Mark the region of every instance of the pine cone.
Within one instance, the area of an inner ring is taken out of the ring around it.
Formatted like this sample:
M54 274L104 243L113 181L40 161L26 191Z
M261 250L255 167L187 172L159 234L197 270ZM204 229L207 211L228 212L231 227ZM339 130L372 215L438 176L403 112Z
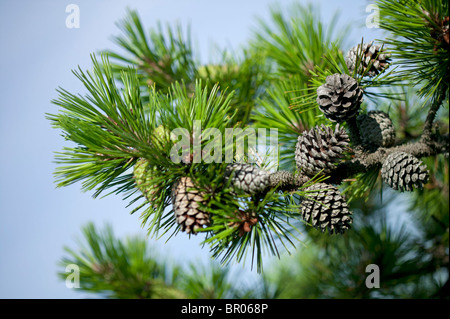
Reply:
M302 135L298 137L298 141L296 145L295 159L298 169L302 171L305 175L313 177L323 169L322 174L328 174L333 170L338 159L342 158L344 149L348 146L349 140L347 132L337 124L334 131L329 127L322 125L319 127L317 126L309 131L305 131Z
M392 189L400 191L413 191L413 188L417 188L421 189L423 185L428 182L429 174L426 165L424 165L422 161L407 153L403 152L395 152L388 155L382 166L381 173L384 182L388 184Z
M177 223L181 226L181 230L187 233L192 233L194 234L205 225L209 225L210 221L208 212L203 211L199 208L201 204L205 204L204 198L204 194L196 189L191 178L189 177L182 177L172 186L172 200L174 213Z
M388 115L384 112L380 111L371 111L366 114L362 114L357 117L357 121L363 144L370 146L379 147L389 147L393 145L396 137L395 128L391 120Z
M134 176L136 184L138 188L149 202L152 203L157 199L157 196L161 191L159 187L152 182L153 176L157 169L156 167L151 167L146 159L140 157L134 166Z
M276 189L281 190L290 190L296 188L294 184L294 176L291 172L287 171L278 171L269 175L269 179L270 187L279 187Z
M264 191L268 187L270 182L269 177L269 173L257 167L250 164L244 163L235 163L227 166L226 171L226 178L231 178L231 183L235 188L240 189L249 194L252 194Z
M355 116L359 110L363 99L363 91L359 86L356 80L346 74L336 74L326 77L326 83L321 86L317 89L317 103L319 104L319 108L329 120L336 122L343 122Z
M380 45L374 45L372 40L370 43L364 43L361 49L361 43L350 49L347 53L345 60L348 68L351 73L355 70L358 59L361 59L358 68L357 73L362 75L363 74L372 77L382 72L389 67L390 59L390 54L386 54L384 49L382 49Z
M158 128L157 126L153 132L153 134L160 142L164 142L166 139L170 138L170 131L163 126L164 125L159 125Z
M239 210L236 215L238 221L236 221L228 223L228 226L233 228L237 228L239 236L241 237L246 233L252 232L251 231L252 227L258 223L258 218L255 212L251 211L247 211Z
M337 233L341 234L351 227L352 219L352 214L347 204L338 189L331 185L324 183L317 183L305 189L305 191L312 191L308 195L308 197L302 200L301 207L302 218L307 222L310 222L315 228L320 229L323 233L327 228L330 234Z

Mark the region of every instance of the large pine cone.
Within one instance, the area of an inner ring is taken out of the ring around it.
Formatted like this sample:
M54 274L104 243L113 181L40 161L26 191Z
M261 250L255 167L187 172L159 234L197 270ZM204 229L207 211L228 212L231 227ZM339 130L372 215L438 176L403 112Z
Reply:
M428 182L429 174L426 165L424 165L422 161L407 153L403 152L395 152L388 155L382 166L381 173L384 182L388 184L392 189L400 191L412 191L415 187L420 189Z
M159 186L152 182L153 176L157 169L156 167L151 167L146 159L140 157L135 164L133 173L137 187L143 194L148 201L151 205L157 198L161 190Z
M352 74L357 66L357 61L360 62L358 66L357 73L362 75L363 74L372 77L384 71L389 66L390 60L390 54L386 54L384 49L382 49L380 45L374 45L372 40L370 43L364 43L361 49L361 44L351 48L347 53L345 60L348 68ZM360 61L357 59L361 59Z
M388 115L384 112L380 111L371 111L366 114L362 114L357 117L357 121L361 135L362 142L368 146L381 147L389 147L393 145L395 141L396 135L395 128L391 120Z
M197 231L210 223L209 217L209 213L201 210L200 208L200 204L205 204L204 198L204 194L195 188L193 181L190 177L180 177L172 188L172 200L174 213L177 223L181 226L181 230L189 234L190 233L196 234Z
M344 150L346 149L349 143L349 138L347 132L337 124L334 131L329 127L322 125L319 127L317 126L309 131L305 131L302 135L298 137L298 141L296 145L295 159L298 169L302 171L305 175L313 177L323 169L322 174L329 174L336 166L337 161L342 158Z
M319 108L329 120L336 122L343 122L355 116L358 112L363 99L363 91L359 86L357 80L346 74L336 74L326 77L326 83L317 88L317 103L319 104Z
M305 191L312 191L307 195L309 196L301 201L301 211L303 219L307 222L311 223L315 228L320 229L323 233L327 228L330 234L341 234L351 227L352 219L351 213L345 200L338 189L332 185L324 183L317 183L305 189Z
M250 164L244 163L235 163L227 166L225 176L226 174L226 178L231 178L231 184L233 187L244 191L245 193L252 194L264 191L270 184L269 173L257 167Z

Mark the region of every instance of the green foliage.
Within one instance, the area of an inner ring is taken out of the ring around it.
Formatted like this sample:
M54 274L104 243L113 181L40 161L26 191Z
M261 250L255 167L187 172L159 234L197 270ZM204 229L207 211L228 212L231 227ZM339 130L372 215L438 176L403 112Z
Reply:
M106 298L133 299L177 299L181 298L198 299L217 299L254 298L259 291L254 291L245 285L238 285L234 282L238 277L230 275L230 271L214 263L203 265L198 262L191 262L187 264L181 265L170 260L167 256L163 257L157 251L145 238L137 236L120 239L115 236L111 226L107 225L101 230L97 229L91 222L82 227L83 241L79 241L77 250L65 247L66 256L58 263L61 268L58 275L61 280L66 280L68 274L64 271L68 265L77 265L80 270L80 290L97 294Z
M65 249L68 256L63 258L59 265L64 268L68 265L73 264L78 266L80 270L80 288L84 291L100 294L109 298L131 299L152 298L186 298L186 294L175 285L181 276L179 267L168 267L166 262L151 249L146 241L136 237L122 241L116 238L111 227L107 226L100 232L91 222L82 228L85 243L81 243L78 252L67 247ZM65 280L68 274L61 270L59 277Z
M230 273L230 269L221 266L213 262L206 264L197 261L181 264L170 259L167 255L163 257L154 246L149 244L147 239L139 236L120 238L116 237L111 226L107 225L102 229L97 229L91 222L82 227L83 241L79 240L77 249L65 247L66 254L58 264L59 268L58 277L62 280L68 280L67 266L72 265L78 266L80 271L80 290L98 295L105 298L122 299L215 299L274 298L279 295L280 289L262 277L260 283L251 282L239 275Z
M413 218L425 226L423 232L427 239L436 239L442 244L448 246L449 232L449 173L449 167L448 160L442 155L435 158L426 159L425 162L430 170L430 175L433 176L431 180L426 187L411 194L411 201L410 208L413 213Z
M141 87L146 88L153 85L157 90L167 91L172 83L176 81L190 83L196 76L196 62L194 58L189 29L186 36L179 24L174 28L167 26L165 31L160 23L156 29L151 29L147 35L136 11L128 11L126 17L117 24L123 34L113 38L116 43L129 54L125 55L110 51L104 51L112 59L117 62L112 64L111 67L115 75L120 79L121 72L131 67L136 67Z
M292 140L288 134L293 133L297 135L309 126L313 126L317 120L314 116L319 116L315 102L315 92L316 88L312 87L310 82L316 68L327 69L331 68L330 60L323 58L327 55L334 56L339 54L339 47L342 43L345 32L345 28L337 35L333 35L333 25L337 22L338 16L334 16L327 29L319 19L317 9L311 6L305 7L295 3L289 9L287 13L278 7L271 8L271 18L273 25L259 19L259 28L255 33L255 39L251 45L266 57L266 62L270 67L271 71L272 85L268 95L264 96L259 103L259 107L255 109L254 119L258 127L271 127L278 128L283 141L288 139Z
M54 127L62 130L63 135L66 139L76 143L75 147L65 147L63 152L56 155L57 163L66 165L58 167L55 173L59 186L66 186L84 179L83 190L91 190L97 187L96 196L113 184L117 186L129 182L123 176L131 165L133 157L140 155L135 149L146 150L150 149L151 132L154 125L151 120L153 116L147 116L140 99L140 90L135 72L131 69L122 73L123 89L118 88L113 78L112 71L108 66L102 67L95 57L92 57L94 68L93 73L80 70L73 72L90 93L84 97L73 94L63 89L58 90L60 97L52 102L64 109L57 115L48 114L47 118L52 121ZM107 65L107 60L103 57L103 64ZM145 125L137 125L138 122Z
M108 59L104 56L102 67L93 56L94 75L80 71L77 75L91 94L83 98L60 89L60 98L53 102L66 109L57 115L48 115L54 126L63 130L68 138L79 145L75 148L68 148L57 159L59 163L71 165L60 166L56 172L60 182L57 186L65 186L80 180L85 180L84 189L89 190L97 186L96 196L111 186L116 186L116 193L125 192L129 197L136 193L133 176L127 170L132 167L138 158L145 158L154 169L148 187L154 187L162 190L153 204L149 205L145 202L133 210L133 213L145 206L141 214L143 225L147 225L149 234L154 235L164 234L171 229L177 234L179 228L175 224L172 210L166 210L171 204L171 189L177 178L188 175L205 187L205 193L211 193L211 185L216 185L210 202L214 205L219 205L219 209L215 208L214 215L217 220L222 216L228 218L236 212L232 202L241 205L238 200L228 196L228 201L224 203L223 198L230 190L216 188L224 183L223 174L218 174L218 170L223 170L226 164L213 164L206 167L201 152L211 140L200 138L200 132L215 128L225 138L225 129L233 126L235 113L230 112L233 93L220 92L217 84L210 89L207 84L204 88L201 81L197 81L192 94L185 86L177 82L171 85L169 93L165 94L154 89L149 90L148 103L144 105L140 98L138 80L135 71L122 72L123 90L117 87ZM247 242L247 235L243 238L246 244L242 245L241 238L224 237L221 227L227 227L227 235L238 232L237 228L228 229L227 225L219 222L215 226L206 230L212 232L211 238L204 241L211 244L213 250L218 256L232 240L231 251L240 248L236 258L240 261L249 242L257 256L258 269L261 270L263 245L269 245L271 253L278 254L271 232L275 231L277 239L284 239L291 243L291 232L282 233L279 229L286 229L279 221L297 217L294 213L285 216L264 210L264 204L253 205L249 198L243 208L261 214L260 218L265 223L258 223L265 229L252 232L252 240ZM176 132L181 129L181 137L186 139L190 145L189 149L181 149L182 161L177 163L173 158L173 148L177 142L167 133L160 136L155 132L160 125L167 132ZM195 139L199 139L200 143L198 150L192 144ZM226 152L226 144L222 143L222 155ZM134 204L142 195L132 199L130 204ZM212 179L219 177L216 183L211 184ZM274 204L280 206L274 199L270 199ZM196 128L196 121L201 125ZM185 159L192 163L186 164Z
M315 125L324 123L325 119L316 106L312 108L301 111L294 110L296 104L300 103L297 91L299 87L304 87L305 83L301 80L299 76L293 76L287 80L274 83L267 93L267 96L259 100L259 107L252 113L253 125L257 128L272 128L278 130L278 138L280 150L279 159L279 169L295 171L294 151L298 136Z
M449 23L448 19L449 5L448 1L436 0L423 0L401 1L378 0L376 3L380 9L380 27L390 32L390 36L384 41L392 54L393 63L402 67L399 76L413 85L420 85L419 96L434 99L441 94L448 92L449 76L449 58L448 51L449 47L448 30ZM445 25L448 31L445 40Z
M252 266L256 257L257 271L262 273L263 259L263 253L266 249L270 254L280 257L279 246L284 247L288 252L290 247L295 248L295 243L300 240L297 236L298 231L292 221L297 221L301 218L298 207L292 199L288 196L281 196L270 191L264 198L252 198L248 196L243 196L237 204L234 214L227 214L224 205L232 201L223 202L217 205L219 209L213 211L213 217L214 221L213 226L205 229L212 232L211 236L204 241L211 245L211 249L214 257L222 257L221 261L227 265L234 257L238 263L245 260L249 251L251 251L252 261Z
M351 74L363 90L365 101L361 107L361 113L373 107L389 114L397 130L397 145L418 141L424 133L424 127L435 123L432 134L448 138L448 50L448 20L448 2L433 0L408 1L378 0L382 28L389 32L388 38L379 40L393 60L389 69L373 77L349 71L341 48L346 40L346 28L334 33L337 16L325 27L313 6L291 5L286 12L276 6L271 9L271 21L261 21L249 45L238 52L221 51L219 62L201 65L191 45L190 32L184 33L181 26L151 29L146 32L136 12L130 10L119 24L122 34L113 40L126 54L106 50L100 62L92 55L93 71L74 71L87 90L87 96L76 95L59 88L59 97L52 102L62 109L56 114L47 115L53 126L62 131L63 138L75 144L54 156L59 165L55 173L58 187L81 182L83 191L95 190L94 197L112 188L109 193L121 194L134 205L132 213L141 211L140 219L152 237L170 232L179 236L180 229L171 206L173 185L182 177L190 177L203 198L200 208L210 214L212 223L198 232L214 258L220 259L223 265L251 260L259 273L263 270L264 254L280 257L306 239L307 247L298 251L298 261L275 270L279 274L264 278L258 290L241 292L231 283L228 272L214 266L191 266L180 282L177 266L170 271L147 254L145 245L139 241L123 242L115 239L109 229L102 235L91 225L84 230L89 247L78 253L68 250L71 257L64 261L82 265L83 277L88 278L84 289L116 298L215 298L256 297L313 298L328 297L351 298L444 296L443 280L435 279L448 264L448 161L441 156L424 159L431 171L431 181L425 189L403 197L411 201L411 224L394 227L387 215L386 203L400 199L382 187L378 164L345 180L340 186L354 213L354 229L341 237L326 237L301 222L301 199L306 195L301 186L293 192L282 192L275 188L256 194L249 195L232 188L225 176L226 163L204 161L215 140L202 137L200 132L214 129L213 137L222 142L219 149L222 159L227 150L236 148L225 143L226 128L277 129L280 159L278 168L296 173L294 151L298 136L316 125L334 126L317 107L317 90L332 73ZM132 170L138 159L145 159L152 170L152 177L145 186L160 190L150 204L137 189ZM375 263L383 270L380 290L370 292L364 284L366 264ZM434 122L435 113L426 114L427 109L437 112L438 121ZM176 148L181 141L187 141L189 146ZM350 132L355 128L348 122L344 125ZM263 159L260 167L272 165ZM152 270L142 275L142 267ZM356 150L359 145L354 140L352 145ZM314 177L309 183L320 181ZM141 258L146 266L136 261Z
M366 72L359 74L356 68L351 73L346 63L344 53L341 51L333 44L331 49L323 55L323 59L328 62L325 66L317 65L311 73L309 84L312 90L312 94L309 97L308 104L299 106L304 107L317 104L316 100L317 96L317 88L326 82L327 77L334 74L347 74L355 78L359 85L363 90L364 96L373 101L382 98L392 98L396 95L391 95L379 90L380 88L393 87L404 84L401 79L397 74L396 69L392 67L388 70L381 72L373 77L368 77ZM361 55L357 57L357 61L361 61L363 57L363 51ZM362 46L364 42L362 38L360 45ZM366 70L370 69L370 63ZM360 107L364 110L364 105ZM385 48L383 44L381 48Z
M245 49L239 58L224 49L221 53L220 64L213 64L201 65L192 47L192 43L189 26L185 35L180 24L173 28L169 26L164 30L159 22L156 29L145 31L137 12L129 10L124 18L118 25L123 35L113 37L114 42L127 52L127 55L109 50L103 51L112 59L111 68L117 80L121 81L121 73L131 67L136 68L140 85L142 90L141 98L148 101L147 87L154 87L157 92L169 93L172 85L176 82L182 82L190 93L194 91L196 79L202 79L210 91L217 83L223 92L227 91L234 91L235 95L231 102L231 111L230 115L237 111L236 119L243 124L247 123L256 98L264 93L267 71L263 63L263 59L257 50ZM246 81L239 81L235 79L246 79Z
M226 50L222 51L218 64L211 64L203 65L198 68L198 77L213 84L218 84L220 88L230 90L234 92L233 98L230 103L232 111L236 111L235 122L239 123L242 127L246 126L249 121L251 113L256 104L258 98L265 95L265 89L269 84L269 77L270 73L266 64L264 54L255 49L252 48L248 49L244 49L240 52L232 55ZM237 79L245 79L243 82Z
M271 12L271 19L272 25L260 19L258 29L255 33L255 41L253 45L267 56L269 63L273 64L274 71L277 75L281 75L283 79L292 75L298 75L302 82L307 82L311 73L316 66L325 67L329 63L322 57L331 50L335 50L343 43L343 37L349 26L340 31L338 35L334 36L333 32L338 18L337 14L334 16L326 29L320 20L319 14L315 7L311 6L304 6L297 4L292 4L285 13L280 7L272 7ZM334 42L335 47L331 46Z
M234 286L230 280L229 270L212 263L208 265L203 265L200 263L191 263L189 266L189 270L186 276L182 279L183 281L182 285L188 296L193 299L229 299L239 297L239 291Z
M423 298L432 291L439 293L443 283L435 279L437 269L430 250L425 251L420 243L422 240L419 234L411 229L410 225L400 225L389 220L388 203L395 200L395 196L389 200L384 199L384 203L376 200L373 194L370 201L355 202L351 207L355 213L354 231L337 238L333 238L316 235L305 243L306 249L299 251L291 258L285 257L283 262L265 275L271 281L281 288L280 298L408 298L412 297ZM378 266L380 271L380 289L368 289L366 285L366 279L369 274L366 270L368 264L374 264Z

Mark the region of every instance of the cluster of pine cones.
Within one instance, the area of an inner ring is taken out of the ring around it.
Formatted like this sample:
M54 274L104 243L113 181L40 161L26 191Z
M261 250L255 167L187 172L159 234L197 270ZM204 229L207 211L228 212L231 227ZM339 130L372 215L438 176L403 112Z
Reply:
M341 123L354 119L359 133L362 145L367 152L371 152L381 147L388 148L394 145L396 135L394 125L386 113L379 111L371 111L364 114L359 114L363 96L363 90L356 79L347 74L334 74L326 77L326 82L317 89L317 101L319 108L330 121L337 122L334 129L323 125L315 127L302 133L298 138L295 151L295 159L298 172L309 179L317 176L331 174L346 155L349 148L350 138ZM352 214L343 196L337 187L320 181L304 189L308 195L301 200L301 215L305 221L324 232L341 234L351 227ZM171 196L175 218L182 231L194 234L200 229L210 224L210 215L202 208L206 205L204 193L198 190L193 180L189 177L181 177L173 184ZM291 172L285 171L270 173L253 165L245 163L235 163L228 165L224 176L234 188L249 194L257 194L273 188L284 191L291 191L297 189L295 177ZM397 191L411 191L415 188L420 188L428 181L428 172L426 167L420 160L409 154L402 152L391 152L382 165L381 174L383 181ZM345 58L350 73L373 77L384 71L389 65L389 56L383 48L371 42L351 48ZM150 167L145 159L138 159L134 169L134 174L137 186L151 204L161 190L150 182L156 169ZM241 230L249 231L249 225L256 223L257 218L250 214L248 220L243 219L244 226Z

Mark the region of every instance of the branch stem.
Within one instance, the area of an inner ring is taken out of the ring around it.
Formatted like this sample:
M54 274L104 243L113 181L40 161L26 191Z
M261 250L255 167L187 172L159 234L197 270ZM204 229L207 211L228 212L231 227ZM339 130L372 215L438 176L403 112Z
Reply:
M431 139L433 123L437 113L445 98L447 90L445 88L438 96L434 101L431 106L428 112L427 118L426 118L423 130L422 140L429 140Z

